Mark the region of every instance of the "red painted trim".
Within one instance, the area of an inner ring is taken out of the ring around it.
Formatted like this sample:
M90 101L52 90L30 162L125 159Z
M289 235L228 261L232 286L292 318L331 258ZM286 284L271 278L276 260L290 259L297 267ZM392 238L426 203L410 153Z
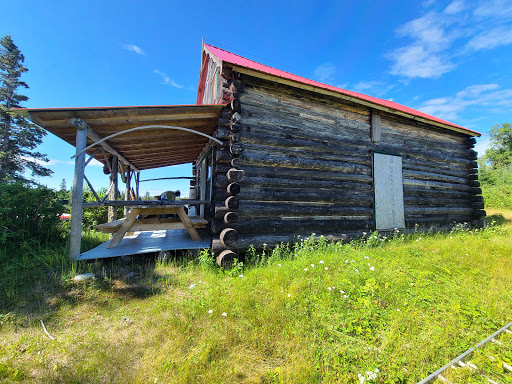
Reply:
M202 105L192 104L186 104L184 105L163 105L141 106L111 106L89 107L70 107L48 108L13 108L10 110L17 111L29 111L27 112L35 111L63 111L70 110L68 111L83 110L96 110L119 109L142 108L158 108L181 107L197 107L220 106L224 106L227 104L206 104Z
M410 115L419 117L457 128L476 134L480 137L480 133L441 119L391 101L377 98L369 96L359 93L339 88L318 82L277 69L253 61L232 53L204 43L205 47L221 61L279 77L328 90L349 96L388 108L406 113Z

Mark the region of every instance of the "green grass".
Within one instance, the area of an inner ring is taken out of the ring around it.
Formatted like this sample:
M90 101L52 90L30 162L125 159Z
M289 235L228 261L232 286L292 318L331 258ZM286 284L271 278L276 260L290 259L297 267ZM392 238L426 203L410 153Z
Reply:
M368 377L378 369L375 379L366 382L417 382L512 320L512 250L510 213L489 212L502 222L483 231L459 231L446 234L395 234L386 239L372 235L364 241L347 244L327 244L323 239L307 240L297 247L281 247L276 250L250 254L245 265L237 264L232 271L218 270L204 253L199 258L175 257L165 264L141 256L125 267L115 262L80 264L66 267L64 261L52 263L55 278L18 288L11 295L15 302L0 308L0 381L50 383L318 383L359 382L358 375ZM94 271L97 280L78 283L71 282L73 273ZM44 335L39 319L43 320L54 341ZM130 269L139 275L132 280L121 277Z

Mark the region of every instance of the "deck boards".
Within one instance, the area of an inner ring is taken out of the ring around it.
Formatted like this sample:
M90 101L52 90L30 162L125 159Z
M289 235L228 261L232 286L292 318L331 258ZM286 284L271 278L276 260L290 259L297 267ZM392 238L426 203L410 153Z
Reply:
M81 253L77 260L89 260L93 259L117 257L127 255L132 255L149 253L170 250L176 250L197 249L210 248L211 240L210 236L203 230L197 230L202 240L198 241L193 241L188 232L185 229L181 230L174 230L146 232L137 232L131 236L125 236L117 248L107 248L110 240L86 252Z

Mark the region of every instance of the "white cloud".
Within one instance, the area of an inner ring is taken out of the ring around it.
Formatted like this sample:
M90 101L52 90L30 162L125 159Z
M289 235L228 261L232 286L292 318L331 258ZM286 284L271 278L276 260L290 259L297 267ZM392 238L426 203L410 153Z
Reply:
M133 44L124 44L123 43L122 48L129 51L134 52L140 55L145 55L144 51L139 47Z
M482 84L469 86L452 96L432 99L425 101L418 109L428 114L433 115L448 120L456 120L461 112L470 107L474 110L478 110L479 108L483 108L488 112L490 107L497 112L512 108L512 89L504 89L500 90L498 84Z
M444 11L445 14L455 14L459 13L465 9L467 7L466 6L462 0L455 0L447 6Z
M173 80L166 74L156 69L155 68L154 72L162 77L162 84L170 85L171 86L177 88L184 88L183 85L181 85L177 83Z
M512 26L502 26L490 30L484 31L480 33L471 39L467 44L467 48L471 50L476 51L486 49L492 49L503 45L507 45L512 43Z
M350 89L354 91L367 94L377 97L382 97L390 92L394 86L381 81L364 81L356 84Z
M318 81L322 83L328 84L332 84L335 81L334 76L336 70L335 66L331 63L327 62L316 67L313 73L313 78Z
M431 8L422 16L406 23L396 29L396 35L401 38L408 39L406 43L390 52L386 57L392 62L390 73L408 78L436 78L455 69L459 63L469 55L481 50L488 50L512 44L512 0L481 0L477 2L467 3L463 0L454 0L443 9L439 9L440 5L431 3Z

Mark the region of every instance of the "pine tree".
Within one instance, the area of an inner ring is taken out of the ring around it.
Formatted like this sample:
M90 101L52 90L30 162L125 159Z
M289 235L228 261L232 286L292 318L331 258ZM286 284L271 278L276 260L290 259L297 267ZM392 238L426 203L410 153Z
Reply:
M25 119L18 113L10 108L20 108L22 102L28 101L28 97L16 92L19 87L28 88L27 84L20 80L21 75L29 70L24 65L24 57L9 35L0 39L0 183L12 181L29 181L23 175L26 170L31 171L32 176L49 176L53 171L40 164L48 161L45 155L33 150L40 144L46 133L43 129Z

